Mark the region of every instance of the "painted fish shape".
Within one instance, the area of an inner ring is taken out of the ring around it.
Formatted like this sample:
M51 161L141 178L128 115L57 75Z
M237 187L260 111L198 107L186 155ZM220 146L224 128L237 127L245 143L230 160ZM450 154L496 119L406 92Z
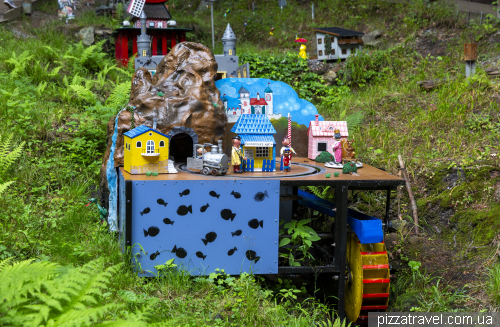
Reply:
M229 220L233 221L236 215L236 213L234 213L229 209L223 209L221 212L221 218L223 218L225 220Z
M177 214L181 216L187 215L188 211L190 213L192 213L192 205L187 206L183 205L180 205L177 210Z
M174 224L174 220L173 222L172 220L168 218L164 218L163 220L164 224L169 224L173 225Z
M185 249L181 247L177 248L177 247L175 244L174 247L171 252L175 254L176 254L177 257L181 258L181 259L186 257L187 255L187 253Z
M156 252L150 255L150 260L155 260L158 255L160 255L160 253L161 252L157 251Z
M144 214L147 214L152 210L148 207L147 207L141 212L140 213L142 217Z
M157 203L160 205L164 205L164 207L165 207L169 204L162 199L160 197L158 200L157 198Z
M264 197L269 197L267 190L263 192L257 192L254 197L254 200L257 202L261 202L266 198Z
M248 226L252 228L252 229L256 229L260 226L262 229L263 227L263 220L259 221L260 220L253 218L255 219L253 219L248 222Z
M228 256L232 256L233 255L236 250L237 252L237 248L235 246L234 248L228 251Z
M218 194L214 191L213 190L209 192L209 195L213 197L219 198L220 196L220 194Z
M252 250L247 250L246 253L246 258L251 261L255 261L256 264L260 259L260 256L257 256L256 252Z
M160 231L160 229L159 228L155 226L152 226L148 228L148 230L143 229L144 235L145 237L149 236L154 237L158 235Z
M234 198L238 199L241 198L241 194L239 192L235 192L234 189L230 194L234 196Z
M200 208L200 212L205 212L209 206L208 202L207 204L203 206Z
M242 234L242 230L238 230L234 232L231 232L232 237L236 236L240 236Z
M202 241L206 246L208 243L212 243L217 238L217 234L214 232L210 232L206 234L205 239L202 239Z
M202 258L204 261L205 259L207 256L208 255L204 255L201 251L197 251L196 254L196 255L198 258Z
M180 197L185 196L190 194L190 190L188 189L185 190L181 193L179 193Z

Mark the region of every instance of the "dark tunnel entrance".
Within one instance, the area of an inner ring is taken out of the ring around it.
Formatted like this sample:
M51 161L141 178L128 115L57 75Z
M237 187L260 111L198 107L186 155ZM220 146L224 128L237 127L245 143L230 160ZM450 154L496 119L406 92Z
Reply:
M176 164L181 163L186 163L188 157L193 157L193 144L194 146L193 140L191 136L185 133L179 133L170 138L170 146L169 155L174 157Z

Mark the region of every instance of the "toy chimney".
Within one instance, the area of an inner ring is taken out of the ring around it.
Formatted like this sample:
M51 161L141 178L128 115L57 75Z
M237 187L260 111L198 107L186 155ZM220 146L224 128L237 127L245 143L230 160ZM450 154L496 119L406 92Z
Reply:
M257 94L257 98L255 99L260 100L260 96L258 92Z
M319 115L317 113L315 116L315 122L317 127L319 125L319 121L318 118L319 120Z

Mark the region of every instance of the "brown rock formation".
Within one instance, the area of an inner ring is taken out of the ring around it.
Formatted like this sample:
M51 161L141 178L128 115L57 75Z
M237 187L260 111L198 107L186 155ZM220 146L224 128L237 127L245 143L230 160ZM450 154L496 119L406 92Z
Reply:
M159 64L153 78L145 68L138 69L132 79L132 86L130 100L128 105L135 106L134 114L135 126L144 125L153 127L153 118L157 118L157 130L171 136L170 145L170 154L178 161L182 161L188 156L192 156L192 143L211 143L216 144L218 140L225 140L226 116L219 92L215 85L215 78L217 70L217 64L211 50L199 43L183 42L176 45L163 59ZM123 166L123 133L130 131L131 119L131 113L122 110L118 118L118 134L114 156L114 167ZM104 155L101 171L101 189L107 189L105 171L112 144L111 137L114 131L115 117L108 122L107 150Z

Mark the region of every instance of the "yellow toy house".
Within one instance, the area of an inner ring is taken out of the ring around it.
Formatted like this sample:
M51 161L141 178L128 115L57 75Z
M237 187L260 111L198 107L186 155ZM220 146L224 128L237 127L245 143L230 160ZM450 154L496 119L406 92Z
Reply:
M142 125L124 133L124 170L131 174L162 173L177 173L173 160L169 160L169 136L163 134L152 128Z

